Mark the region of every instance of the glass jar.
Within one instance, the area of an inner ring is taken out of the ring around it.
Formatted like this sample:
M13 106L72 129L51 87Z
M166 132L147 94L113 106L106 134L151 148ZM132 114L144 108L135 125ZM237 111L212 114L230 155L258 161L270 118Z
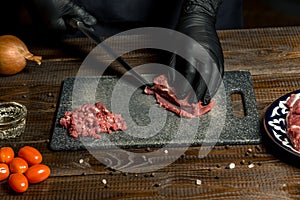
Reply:
M19 103L15 102L2 102L4 103L0 103L0 139L5 139L14 138L19 136L25 131L27 112L27 110L25 106Z

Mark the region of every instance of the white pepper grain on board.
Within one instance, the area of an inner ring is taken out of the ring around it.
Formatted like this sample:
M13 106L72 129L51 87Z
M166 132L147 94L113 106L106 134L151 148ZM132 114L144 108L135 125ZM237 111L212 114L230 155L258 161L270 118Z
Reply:
M102 179L102 182L105 186L107 184L107 180L106 179Z
M253 162L252 164L251 162L248 166L248 168L253 168L254 166Z
M236 163L232 163L228 164L225 168L226 169L234 169L236 165L234 164Z
M248 153L252 153L252 149L250 147L247 151Z
M228 169L234 169L235 167L235 163L230 163L228 167L230 168Z
M195 183L197 184L195 185L201 185L202 183L202 181L198 179L197 179Z

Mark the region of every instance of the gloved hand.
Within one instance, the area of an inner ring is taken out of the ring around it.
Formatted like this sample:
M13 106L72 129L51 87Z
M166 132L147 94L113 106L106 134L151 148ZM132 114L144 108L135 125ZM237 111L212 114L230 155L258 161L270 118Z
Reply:
M76 18L80 20L87 25L92 25L96 24L97 20L85 10L76 4L69 0L28 0L28 6L31 12L31 14L38 24L43 28L49 31L54 32L61 33L66 31L68 27L65 20L72 18Z
M196 95L187 100L191 103L197 103L200 99L204 105L208 104L217 91L221 83L224 71L224 63L222 50L215 27L216 16L218 8L222 1L223 0L186 0L178 25L177 30L187 35L192 38L201 45L202 45L207 52L209 58L198 60L192 56L192 52L195 51L195 44L186 44L183 48L187 51L190 58L187 58L192 62L188 62L180 56L174 54L171 59L170 66L183 75L187 81L180 81L179 75L172 70L169 74L170 85L174 87L177 96L181 99L186 98L190 93L191 85Z

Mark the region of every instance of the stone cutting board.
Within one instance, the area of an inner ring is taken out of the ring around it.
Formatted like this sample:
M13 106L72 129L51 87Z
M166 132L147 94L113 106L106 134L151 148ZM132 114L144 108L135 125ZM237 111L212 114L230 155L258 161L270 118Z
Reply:
M50 139L50 148L53 150L71 150L94 149L123 148L139 148L173 146L217 145L236 144L255 144L261 142L259 117L250 73L246 71L232 71L225 73L223 81L224 85L220 87L219 92L214 96L215 104L214 109L207 114L195 119L189 119L181 118L172 113L160 108L153 96L144 94L141 89L136 89L131 93L127 103L125 96L130 92L115 85L119 79L111 76L101 77L84 77L78 78L71 77L64 80L53 126L53 133ZM80 138L73 138L68 135L66 130L59 123L59 121L66 111L70 111L84 103L94 103L100 101L110 110L114 108L113 113L121 113L127 123L128 128L125 132L121 131L116 131L111 134L101 133L101 139L93 139L88 137ZM244 108L245 116L241 118L234 115L230 96L235 93L242 95L242 101ZM153 80L154 75L144 75L149 81ZM128 88L134 88L132 85L127 83Z

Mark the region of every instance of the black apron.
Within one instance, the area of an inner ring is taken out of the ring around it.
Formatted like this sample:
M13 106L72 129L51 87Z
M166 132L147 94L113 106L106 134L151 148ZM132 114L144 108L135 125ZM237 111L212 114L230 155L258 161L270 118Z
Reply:
M117 33L126 30L138 27L149 26L170 28L171 29L175 29L181 12L184 0L73 0L76 2L97 18L98 22L97 29L102 36L109 36ZM30 35L29 36L33 35L35 28L32 29L31 21L24 19L24 6L21 0L11 0L9 1L4 1L2 6L0 8L0 23L2 27L0 30L0 34ZM218 29L233 29L242 28L243 23L242 19L242 0L223 0L217 16L216 27ZM36 24L37 27L40 24Z
M168 28L175 29L177 23L179 18L182 6L184 0L76 0L76 2L97 18L98 22L97 29L103 35L112 35L122 31L128 30L134 28L140 27L151 26Z
M184 0L76 0L77 3L85 8L94 16L97 18L98 22L97 30L104 35L112 35L121 31L139 27L148 26L163 27L173 29L175 29L182 9ZM218 13L216 24L216 29L235 29L242 28L243 21L242 16L242 0L223 0Z

